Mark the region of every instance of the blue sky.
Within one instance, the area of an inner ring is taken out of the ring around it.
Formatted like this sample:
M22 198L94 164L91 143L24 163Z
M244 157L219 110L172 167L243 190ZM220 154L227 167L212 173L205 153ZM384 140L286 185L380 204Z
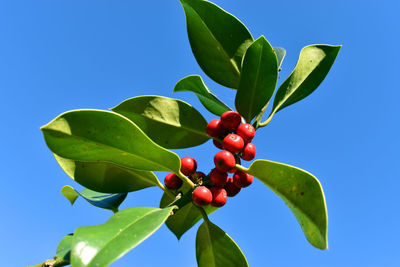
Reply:
M397 240L400 235L398 153L400 148L399 105L400 89L397 82L399 67L398 1L328 1L306 0L302 1L222 0L214 2L234 14L246 24L255 38L263 34L272 45L286 47L287 55L282 67L280 82L290 73L303 46L316 43L343 44L342 49L330 73L319 89L306 99L278 113L269 126L258 131L255 141L258 151L257 157L291 164L308 170L319 178L325 191L329 215L329 251L320 251L308 244L293 215L281 200L258 181L227 203L225 207L209 217L228 233L243 250L251 266L400 266ZM194 96L188 93L171 94L173 87L180 78L192 74L201 74L209 87L233 107L234 91L219 86L205 77L191 53L187 37L183 10L177 0L163 1L52 1L0 0L0 111L2 152L0 156L2 183L0 198L2 205L0 254L3 266L24 266L38 263L53 256L59 240L79 226L103 223L111 215L110 211L97 209L80 199L72 208L59 192L66 183L81 189L61 170L45 145L39 128L64 111L80 108L109 109L129 97L147 94L156 94L180 98L192 104L202 112L208 121L215 117L205 110ZM184 235L179 243L164 225L159 231L112 266L195 266L195 236L197 226ZM157 206L162 193L157 187L130 194L121 207L142 206ZM198 148L175 151L181 156L193 156L198 160L200 169L206 172L212 167L212 156L217 151L210 142Z

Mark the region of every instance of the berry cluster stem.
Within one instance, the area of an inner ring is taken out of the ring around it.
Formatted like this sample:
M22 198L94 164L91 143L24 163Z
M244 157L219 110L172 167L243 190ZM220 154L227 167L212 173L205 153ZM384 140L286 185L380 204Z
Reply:
M156 179L157 183L157 186L163 190L170 198L174 199L176 197L175 194L174 194L166 188L165 187L158 179Z
M190 186L192 188L196 187L195 186L195 185L190 179L180 172L176 174L178 175L177 176Z

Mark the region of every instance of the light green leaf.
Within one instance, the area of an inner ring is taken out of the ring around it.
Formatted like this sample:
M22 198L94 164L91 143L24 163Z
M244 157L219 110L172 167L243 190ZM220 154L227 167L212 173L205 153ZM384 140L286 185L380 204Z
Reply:
M65 198L66 198L70 201L71 205L73 205L78 197L79 197L79 194L75 189L68 185L65 185L61 190L61 192Z
M68 261L70 261L71 250L71 246L73 237L73 234L68 234L70 235L67 235L59 242L56 253L55 258L58 259L62 259Z
M232 88L238 89L242 57L248 46L252 43L253 39L247 28L236 18L211 2L200 0L180 0L186 15L187 28L189 40L193 53L198 63L205 73L212 79L222 85Z
M177 92L190 91L195 93L200 101L206 109L217 116L221 116L225 112L231 110L228 106L219 99L217 97L205 84L201 77L198 75L192 75L184 78L179 81L175 86L173 92Z
M327 212L324 194L320 182L311 174L298 168L285 164L264 160L255 160L246 172L257 178L267 186L280 197L281 197L292 211L296 217L308 241L314 246L320 249L325 249L328 247L327 240L327 231L328 221Z
M135 170L127 168L114 164L106 162L83 162L66 159L58 156L54 154L57 161L63 170L74 180L83 186L98 192L109 193L122 193L135 191L154 186L158 186L160 183L154 173L150 171Z
M80 196L93 205L97 207L111 210L115 212L126 197L128 195L125 193L114 194L102 193L98 192L88 189L83 189L80 193L70 186L66 184L61 190L62 194L71 201L71 205L75 201L78 196ZM76 196L73 202L70 200L69 196ZM72 194L75 192L75 195Z
M199 267L247 267L248 265L247 261L243 253L233 239L217 226L206 219L201 225L198 230L196 238L196 254L197 262Z
M41 128L47 145L53 153L63 158L81 162L106 162L118 165L127 168L151 171L170 171L175 173L179 173L180 167L180 158L174 153L156 144L135 124L123 116L109 111L93 110L76 110L67 112L62 114L46 125Z
M107 266L124 255L142 242L156 231L165 221L170 215L172 211L175 207L170 207L162 209L147 207L135 207L122 210L113 215L105 224L95 226L81 227L77 228L74 234L72 246L71 260L72 266L77 267L87 266L88 267Z
M250 123L252 119L258 115L271 98L275 90L278 77L278 66L277 57L273 50L272 46L267 41L264 36L261 36L248 48L244 57L242 70L239 87L235 99L235 105L238 112Z
M276 94L271 114L270 116L286 107L291 105L303 99L312 93L321 83L327 75L335 60L340 50L341 46L322 45L311 45L302 49L296 67L287 79L282 84L279 88Z
M284 59L286 54L286 50L284 48L280 47L273 47L275 53L276 53L278 65L278 68L280 68L282 64L283 60Z
M168 148L184 148L196 146L206 142L209 138L205 130L207 125L207 121L203 117L195 108L183 101L166 97L156 96L139 96L127 100L112 109L114 111L126 117L140 127L153 141L162 146Z
M166 223L167 227L172 231L179 240L184 233L193 227L202 217L202 216L198 208L193 204L191 200L191 196L192 192L190 191L185 193L179 201L172 203L175 205L179 206L179 209L174 212L173 216L169 217ZM160 207L166 207L175 200L166 194L163 194L160 204ZM204 208L204 209L207 214L210 214L218 209L210 205Z

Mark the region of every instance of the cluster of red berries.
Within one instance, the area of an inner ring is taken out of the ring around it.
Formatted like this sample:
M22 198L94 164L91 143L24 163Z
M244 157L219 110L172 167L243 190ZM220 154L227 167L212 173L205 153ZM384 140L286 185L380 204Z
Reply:
M254 159L256 152L256 148L251 142L255 134L255 128L250 124L241 124L241 117L239 113L233 111L229 111L222 114L221 119L213 119L207 126L206 131L209 136L214 138L213 142L215 146L223 150L217 153L214 158L215 167L207 176L202 172L196 172L197 168L197 163L195 159L191 157L183 157L181 160L181 172L192 180L198 186L193 190L192 197L193 203L199 206L206 206L210 204L215 207L221 207L227 202L227 196L232 197L238 194L241 189L250 185L253 180L253 176L235 169L235 165L240 163L240 158L247 161ZM174 190L182 187L182 181L175 173L170 173L165 178L164 182L167 188ZM234 174L233 177L228 177L228 172Z

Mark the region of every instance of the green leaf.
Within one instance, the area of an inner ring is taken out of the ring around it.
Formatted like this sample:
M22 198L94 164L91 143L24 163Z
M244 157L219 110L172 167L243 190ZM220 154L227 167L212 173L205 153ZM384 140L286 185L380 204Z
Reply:
M283 60L284 59L286 54L286 50L284 48L280 47L275 47L273 48L275 53L276 53L278 65L278 68L280 68L282 64Z
M243 67L239 86L235 100L235 105L238 112L250 123L252 119L258 115L271 98L275 90L278 77L278 66L277 57L273 50L272 46L267 41L264 36L261 36L248 48L243 61Z
M249 265L243 253L233 239L217 226L206 219L201 225L198 230L196 238L196 254L197 262L199 267L223 267L227 266L234 267L245 267Z
M198 208L192 203L191 198L191 191L184 194L181 199L173 203L174 205L178 205L179 209L174 212L173 216L169 217L166 223L167 227L171 230L179 240L183 234L195 225L202 217L202 216ZM160 204L160 207L166 207L175 200L166 194L163 194ZM204 208L204 209L207 214L210 214L218 209L210 205Z
M162 209L147 207L137 207L126 209L118 212L111 217L105 224L100 225L77 228L75 232L72 245L71 262L73 267L92 266L107 266L119 258L138 245L156 231L165 221L170 215L172 211L175 207L170 207Z
M71 205L73 205L78 197L79 197L79 194L75 189L68 185L65 185L61 190L61 192L65 198L66 198L70 201Z
M139 96L127 100L112 109L113 111L123 115L132 121L137 125L154 141L160 145L167 148L184 148L196 146L206 142L209 138L205 130L207 125L207 121L203 117L194 107L180 100L158 96Z
M180 0L185 12L186 18L189 41L194 55L198 63L204 72L212 79L218 83L227 87L238 89L242 57L248 46L252 43L253 39L247 28L236 18L211 2L200 0Z
M206 109L217 116L221 116L225 112L231 110L228 106L219 99L217 97L205 84L201 77L198 75L192 75L184 78L179 81L175 86L173 92L177 92L190 91L195 93L200 101Z
M296 217L308 241L314 246L320 249L325 249L328 247L327 240L327 212L324 194L320 182L311 174L298 168L285 164L264 160L255 160L246 172L257 178L267 186L280 197L281 197L292 211Z
M299 59L295 68L288 78L285 80L279 88L276 94L271 114L273 114L303 99L312 93L321 83L327 75L335 60L340 50L341 46L322 45L313 45L303 48L300 54Z
M63 158L81 162L106 162L118 165L127 168L151 171L171 171L175 173L179 173L180 167L180 158L174 153L156 144L135 124L123 116L109 111L93 110L76 110L67 112L62 114L46 125L41 128L47 145L53 153Z
M88 189L83 189L80 193L70 186L66 184L61 190L62 194L68 199L73 203L79 195L80 196L93 205L100 208L108 209L113 211L117 211L119 206L123 202L127 195L126 193L113 194L103 193L98 192ZM72 193L75 192L76 196L74 201L72 201L68 197L74 194Z
M63 259L70 262L71 248L73 238L73 234L68 234L70 235L67 235L59 242L56 253L55 258L58 259Z
M127 168L114 164L106 162L83 162L66 159L54 154L57 161L63 170L74 180L83 186L98 192L109 193L122 193L135 191L154 186L158 186L160 183L154 173L150 171L135 170Z

